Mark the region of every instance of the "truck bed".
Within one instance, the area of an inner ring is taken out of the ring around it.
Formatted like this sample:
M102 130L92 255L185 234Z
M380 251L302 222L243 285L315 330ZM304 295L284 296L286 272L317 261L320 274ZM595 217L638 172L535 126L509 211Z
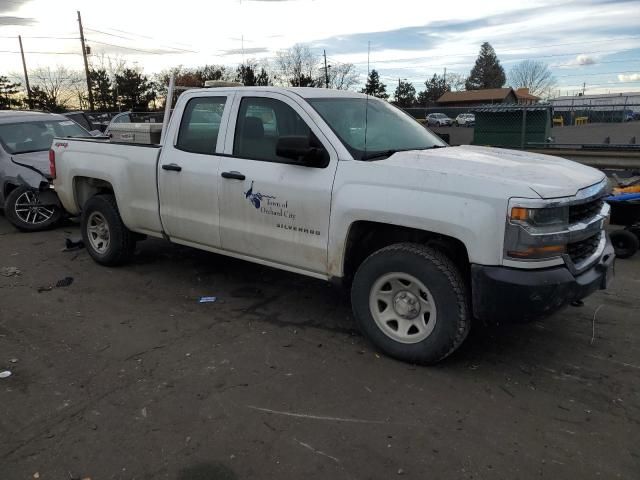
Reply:
M112 142L104 138L77 139L65 138L54 138L52 145L54 151L57 175L56 190L62 203L71 214L79 214L87 195L92 195L99 191L101 181L110 184L115 194L122 219L133 230L157 236L162 232L158 206L157 173L157 163L161 150L160 145L153 145Z

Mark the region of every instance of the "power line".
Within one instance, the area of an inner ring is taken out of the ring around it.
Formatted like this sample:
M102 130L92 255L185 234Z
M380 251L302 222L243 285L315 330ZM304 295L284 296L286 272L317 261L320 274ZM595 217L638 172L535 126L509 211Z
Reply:
M80 37L68 37L48 36L22 36L22 38L31 39L46 39L67 40L76 40ZM12 36L0 36L0 38L7 39L17 39L19 35L16 35Z
M136 39L129 36L118 35L103 31L90 28L85 28L85 30L100 34L106 35L122 39L135 41ZM197 51L191 50L163 45L160 46L187 53L198 53Z
M134 32L130 32L122 30L109 27L103 27L103 28L128 35L131 35L135 37L142 38L154 41L157 41L157 39L153 37L140 34ZM107 32L103 30L95 30L90 28L86 28L86 30L90 30L99 32L104 34L109 35L116 37L117 35ZM190 48L195 48L192 46L187 44ZM131 38L127 38L131 40L136 40ZM121 36L120 36L120 38L126 38ZM174 46L170 48L175 48ZM198 53L193 51L192 51L194 53Z
M168 54L177 54L180 52L155 52L148 50L139 49L131 47L104 42L99 41L95 40L86 39L87 43L106 45L120 48L139 52L149 54L155 55Z
M75 52L57 52L35 51L26 51L23 53L28 54L37 54L58 55L81 55L81 53ZM18 54L22 53L20 51L0 50L0 53L14 54Z

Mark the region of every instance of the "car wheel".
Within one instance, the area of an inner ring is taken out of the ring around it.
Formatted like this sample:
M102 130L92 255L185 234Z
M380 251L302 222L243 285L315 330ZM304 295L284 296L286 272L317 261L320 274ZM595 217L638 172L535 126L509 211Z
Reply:
M24 186L20 186L11 191L6 200L5 205L5 215L8 221L18 229L27 232L33 232L46 230L51 228L58 224L62 218L64 213L62 209L56 205L41 204L39 192L32 188Z
M637 236L629 230L616 230L610 233L610 238L613 245L616 257L622 259L630 258L637 252L640 247L640 242Z
M104 265L113 266L124 264L132 257L136 245L135 234L126 228L120 216L114 195L99 194L88 200L84 207L82 217L82 234L85 246L90 255L96 262Z
M374 253L366 259L358 269L353 281L351 297L355 318L362 332L381 351L393 357L412 363L433 364L453 353L463 342L470 330L470 312L467 286L458 269L450 259L435 249L420 244L404 243L389 246Z

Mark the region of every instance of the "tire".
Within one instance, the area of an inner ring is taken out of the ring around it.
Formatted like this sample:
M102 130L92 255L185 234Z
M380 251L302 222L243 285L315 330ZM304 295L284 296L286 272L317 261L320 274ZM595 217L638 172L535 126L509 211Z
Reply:
M637 236L629 230L617 230L610 233L610 238L614 248L616 257L622 259L630 258L637 252L640 247L640 242Z
M351 295L353 311L357 322L363 334L380 350L390 356L406 362L422 364L434 364L444 359L460 346L470 331L470 312L468 288L459 271L452 261L439 251L424 245L409 243L400 243L384 248L370 255L359 267L353 281Z
M638 239L640 243L640 224L635 224L624 228L626 229L625 230L630 232L633 233Z
M89 199L83 208L81 230L84 243L89 255L99 264L110 266L115 266L127 263L132 257L136 244L134 233L129 230L123 223L118 210L116 201L114 196L109 194L99 194Z
M6 200L4 207L7 220L18 229L25 232L34 232L47 230L52 228L58 224L63 217L64 213L63 209L55 205L40 205L39 194L38 190L24 186L20 186L11 191Z

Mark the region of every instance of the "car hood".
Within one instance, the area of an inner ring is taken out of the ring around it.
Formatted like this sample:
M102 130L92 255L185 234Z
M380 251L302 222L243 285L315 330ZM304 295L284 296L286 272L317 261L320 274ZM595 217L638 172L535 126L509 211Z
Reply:
M473 146L460 146L417 151L398 152L381 162L387 165L472 177L490 178L505 183L516 184L520 187L527 187L540 197L545 199L572 196L582 189L595 184L604 179L605 175L598 170L575 162L558 157L507 149Z
M12 154L11 156L16 163L28 166L37 169L47 176L49 173L49 155L48 150L44 150L46 151L41 151L17 154Z

